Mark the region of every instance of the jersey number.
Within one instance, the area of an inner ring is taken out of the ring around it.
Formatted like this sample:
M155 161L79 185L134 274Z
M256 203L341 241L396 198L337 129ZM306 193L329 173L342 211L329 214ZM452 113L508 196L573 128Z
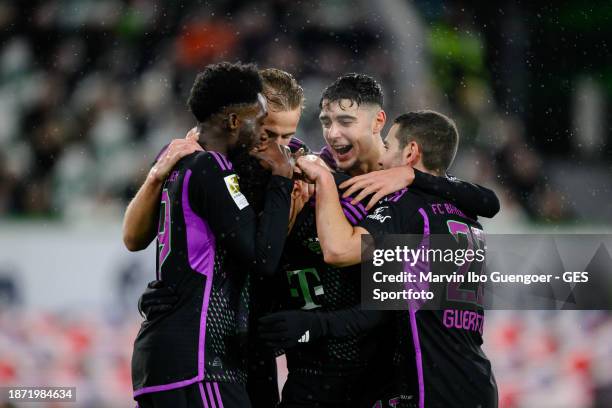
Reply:
M160 211L160 217L158 225L158 232L157 236L158 242L158 278L160 278L161 268L170 253L171 247L171 229L170 227L171 223L170 200L168 190L164 189L161 196Z
M464 237L467 242L467 249L472 250L478 249L485 250L485 239L483 230L454 220L449 220L447 224L449 231L453 236L457 242L461 242L460 237ZM462 282L453 282L448 284L447 289L447 300L457 302L465 302L482 306L483 298L483 284L478 284L477 289L467 289L461 288ZM466 261L457 271L457 275L466 275L470 269L471 263ZM476 272L482 274L484 266L484 261L480 271Z

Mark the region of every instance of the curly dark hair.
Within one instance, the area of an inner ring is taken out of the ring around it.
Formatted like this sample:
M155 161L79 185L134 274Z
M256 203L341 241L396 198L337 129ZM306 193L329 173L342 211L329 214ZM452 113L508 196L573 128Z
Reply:
M319 103L319 108L323 108L323 101L325 100L329 103L345 99L350 100L358 105L365 104L376 104L382 108L384 96L381 85L372 77L365 74L351 73L340 76L324 90Z
M224 107L246 104L251 104L257 102L257 94L262 92L263 86L257 67L252 64L222 62L209 65L197 75L187 102L189 108L200 124L206 121L213 115L220 112Z

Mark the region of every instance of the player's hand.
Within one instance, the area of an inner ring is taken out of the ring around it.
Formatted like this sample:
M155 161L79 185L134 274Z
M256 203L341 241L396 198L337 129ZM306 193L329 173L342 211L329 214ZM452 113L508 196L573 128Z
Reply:
M315 155L304 155L306 156L299 157L296 162L297 166L303 174L303 179L310 183L316 183L317 179L331 173L331 171L321 158Z
M410 166L401 166L383 170L381 170L358 176L353 177L339 185L339 187L346 190L341 197L348 197L360 190L361 190L354 198L351 203L355 204L362 200L369 195L373 194L366 207L366 211L370 209L380 200L387 195L395 192L410 185L414 180L415 176L414 169Z
M192 127L194 128L190 129L188 133L186 134L185 139L188 140L196 142L200 141L199 140L199 131L197 127Z
M270 170L275 175L279 175L288 178L293 178L293 168L291 164L291 150L286 146L280 145L273 140L270 140L253 148L250 152L250 154L258 159L263 167Z
M316 312L310 311L294 310L296 311L284 311L270 314L260 318L258 322L258 333L260 338L270 347L276 349L288 349L300 344L308 344L320 338L323 332L322 324Z
M291 232L291 231L299 213L300 213L304 206L310 199L314 193L314 185L305 182L294 177L294 182L293 189L291 195L291 205L289 217L288 231ZM295 170L294 173L295 176Z
M203 150L199 143L193 139L192 129L187 135L191 138L179 139L174 139L170 144L150 171L149 176L153 178L155 181L162 182L166 179L172 169L180 159L197 151L201 151Z
M155 280L150 282L149 282L146 289L139 299L138 306L139 311L142 316L149 320L160 314L170 311L174 306L178 300L178 296L174 287L172 286L167 286L165 281Z
M314 185L305 182L301 180L294 180L294 187L292 193L292 200L296 201L299 213L306 202L308 202L314 193Z
M294 186L294 190L292 196L300 197L301 201L307 202L314 193L315 189L314 185L309 183L304 182L304 175L301 169L297 165L297 160L301 157L306 156L307 154L304 148L300 148L299 150L292 154L292 158L291 162L294 167L293 172L293 177L295 181Z

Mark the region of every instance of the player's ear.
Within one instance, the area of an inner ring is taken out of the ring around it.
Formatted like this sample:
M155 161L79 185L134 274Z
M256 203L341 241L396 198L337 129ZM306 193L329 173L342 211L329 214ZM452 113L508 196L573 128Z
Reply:
M416 165L419 161L421 156L421 151L420 147L417 142L413 140L408 143L404 149L403 155L404 155L405 164L412 166Z
M230 113L228 116L228 126L230 130L234 130L238 128L240 120L238 114L236 113Z
M381 109L375 114L374 121L374 125L373 132L376 133L381 133L384 126L386 122L386 113Z

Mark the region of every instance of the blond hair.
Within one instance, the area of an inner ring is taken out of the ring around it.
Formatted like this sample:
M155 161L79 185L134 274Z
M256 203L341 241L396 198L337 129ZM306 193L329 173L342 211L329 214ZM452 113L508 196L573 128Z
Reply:
M302 88L291 74L281 70L273 68L268 68L259 71L263 84L263 93L266 98L271 109L278 111L288 111L303 107L304 103L304 92Z

